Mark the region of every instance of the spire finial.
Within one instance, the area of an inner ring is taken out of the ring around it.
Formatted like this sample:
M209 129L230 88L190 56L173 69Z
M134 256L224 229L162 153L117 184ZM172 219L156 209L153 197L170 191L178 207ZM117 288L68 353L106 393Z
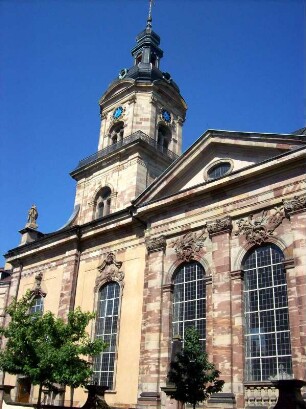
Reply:
M152 26L152 10L153 0L149 0L149 12L147 22L147 28L151 28Z

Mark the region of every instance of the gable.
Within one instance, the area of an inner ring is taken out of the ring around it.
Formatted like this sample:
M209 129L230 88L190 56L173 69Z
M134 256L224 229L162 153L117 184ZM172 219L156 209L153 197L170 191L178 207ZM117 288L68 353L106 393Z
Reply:
M227 171L223 177L236 173L251 166L255 166L267 161L272 160L285 153L290 152L306 145L306 139L300 136L290 135L260 134L244 133L209 130L201 137L147 189L136 199L135 204L139 204L166 196L171 195L198 185L211 182L215 177L211 177L211 171L220 166L227 167Z

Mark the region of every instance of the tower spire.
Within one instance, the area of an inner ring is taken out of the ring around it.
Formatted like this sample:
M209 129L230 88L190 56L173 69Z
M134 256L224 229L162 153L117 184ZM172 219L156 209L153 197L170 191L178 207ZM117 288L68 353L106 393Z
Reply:
M152 10L153 0L149 0L149 10L147 22L147 28L152 28Z

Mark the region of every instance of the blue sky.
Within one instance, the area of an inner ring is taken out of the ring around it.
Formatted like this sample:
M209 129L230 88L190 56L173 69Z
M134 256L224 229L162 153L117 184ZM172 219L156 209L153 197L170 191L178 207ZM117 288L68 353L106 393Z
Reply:
M19 245L20 236L18 231L25 226L28 210L34 202L39 210L39 230L45 233L59 229L70 216L74 205L75 183L69 174L79 160L95 152L97 148L100 121L98 100L121 69L132 65L130 51L135 43L135 37L145 26L148 8L148 0L0 0L0 79L1 83L0 118L1 181L0 226L0 254ZM165 52L160 68L171 73L188 105L187 119L183 129L184 150L209 128L246 131L288 133L305 126L305 14L306 2L302 0L156 0L153 9L153 28L161 37L161 47Z

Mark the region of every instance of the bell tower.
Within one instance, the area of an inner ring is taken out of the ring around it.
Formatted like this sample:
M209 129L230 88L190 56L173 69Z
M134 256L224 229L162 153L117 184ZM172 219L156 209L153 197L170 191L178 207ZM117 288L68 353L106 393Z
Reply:
M131 51L133 59L133 65L128 69L121 69L118 76L110 85L99 101L101 122L98 149L96 153L81 161L71 175L78 182L75 205L79 207L78 224L88 222L96 218L100 218L129 206L133 200L181 154L182 148L182 128L186 113L187 107L178 87L168 72L161 71L160 64L164 52L160 49L160 38L152 29L151 7L145 29L139 33L136 39L136 44Z

